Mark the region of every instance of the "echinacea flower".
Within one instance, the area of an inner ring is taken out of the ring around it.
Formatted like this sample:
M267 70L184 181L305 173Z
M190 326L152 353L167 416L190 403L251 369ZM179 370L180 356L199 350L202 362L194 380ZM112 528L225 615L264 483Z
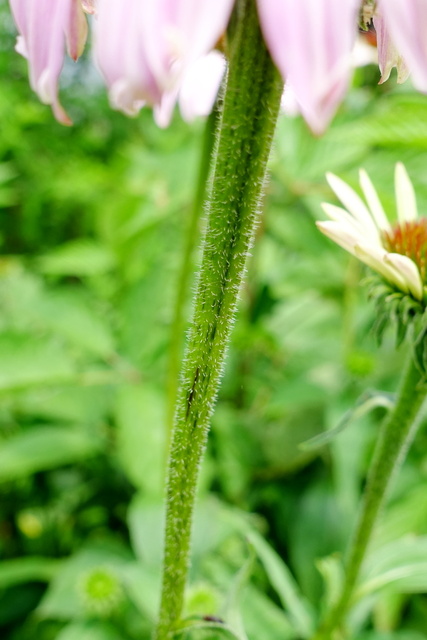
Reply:
M57 120L66 123L70 122L58 99L58 83L66 47L74 60L81 52L86 37L87 25L83 12L96 14L93 21L95 58L107 85L112 106L128 114L137 114L143 105L153 106L157 122L163 127L168 123L183 86L187 113L205 111L218 87L219 64L208 62L212 70L212 80L203 76L198 97L187 85L200 69L199 61L210 54L226 32L230 16L236 5L236 0L72 0L9 0L19 33L17 50L28 58L31 85L44 103L51 104ZM398 69L398 81L402 83L410 72L416 88L427 93L427 0L357 0L256 0L261 29L267 46L276 65L297 103L299 110L314 133L320 134L325 130L349 87L353 69L352 51L357 36L361 7L373 16L377 27L381 83L386 80L395 65ZM195 106L187 107L190 94ZM201 94L206 89L206 98Z
M360 197L348 184L333 174L327 174L328 181L344 208L331 204L323 203L322 208L330 220L316 223L320 231L374 270L396 289L410 295L418 301L422 301L427 280L427 218L418 217L414 188L402 163L397 163L395 171L395 188L397 215L397 221L393 224L388 220L376 191L366 171L360 170L360 185L367 204Z

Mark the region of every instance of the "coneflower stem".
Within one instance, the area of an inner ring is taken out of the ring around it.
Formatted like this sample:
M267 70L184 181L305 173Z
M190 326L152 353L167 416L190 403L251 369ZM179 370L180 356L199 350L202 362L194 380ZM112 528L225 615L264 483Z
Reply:
M210 419L216 398L239 294L245 271L248 254L253 241L269 155L280 103L282 83L263 42L259 26L255 0L241 0L237 7L237 23L230 49L229 67L214 159L214 168L207 209L208 215L202 262L195 296L193 315L181 376L181 385L178 393L168 469L165 543L162 594L159 622L154 636L156 640L171 640L181 615L188 570L192 521L199 469L206 443Z
M333 640L335 631L342 629L366 553L379 515L392 481L402 462L419 426L422 413L422 405L427 393L427 386L411 355L403 375L395 407L386 418L381 428L367 482L359 517L353 537L350 543L345 565L345 581L339 598L321 625L313 640Z
M193 273L192 266L192 259L199 234L199 225L205 199L210 166L219 114L218 103L208 117L205 127L197 174L195 195L191 207L186 233L182 259L177 282L175 302L171 327L171 340L169 350L167 378L167 415L166 419L167 431L167 442L169 443L173 427L180 361L182 353L185 321L184 311L190 280Z

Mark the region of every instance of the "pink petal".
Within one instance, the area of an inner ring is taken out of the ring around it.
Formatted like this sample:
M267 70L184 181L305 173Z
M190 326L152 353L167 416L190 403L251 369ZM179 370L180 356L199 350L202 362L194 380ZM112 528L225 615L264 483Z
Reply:
M141 26L145 49L150 66L157 81L164 90L168 91L177 86L188 65L211 50L225 31L234 4L234 0L150 0L141 0L143 18Z
M285 80L289 82L298 101L304 118L315 133L322 133L333 116L348 87L352 71L351 53L357 32L357 17L360 6L360 0L258 0L258 7L262 29L273 59Z
M110 101L113 107L123 111L129 115L135 115L145 103L154 104L160 102L161 92L148 65L143 41L141 25L143 21L142 0L109 0L100 0L97 4L97 18L94 25L94 53L96 61L109 89Z
M145 104L154 105L156 121L163 127L168 124L177 99L182 81L189 68L201 57L209 53L226 28L235 0L128 0L97 0L97 18L95 29L95 54L98 65L109 87L110 100L114 106L130 114L135 113Z
M60 103L58 97L58 83L65 55L65 41L67 36L71 53L76 57L81 50L83 44L84 30L82 21L83 15L79 0L10 0L11 9L20 34L17 43L17 51L28 58L30 82L31 86L45 104L50 104L57 120L64 124L71 124L70 120Z
M412 76L414 85L423 92L427 92L427 0L378 0L378 11L383 17L395 46L403 57Z
M397 50L392 41L383 16L378 15L374 17L373 21L377 36L378 60L381 77L379 84L381 84L388 80L393 67L397 67L398 79L398 83L402 83L407 79L409 72L403 59Z
M184 120L189 121L193 120L198 116L207 116L211 111L217 97L220 85L226 69L226 61L223 55L217 51L212 51L205 56L199 58L190 66L184 76L179 95L179 104L181 113Z

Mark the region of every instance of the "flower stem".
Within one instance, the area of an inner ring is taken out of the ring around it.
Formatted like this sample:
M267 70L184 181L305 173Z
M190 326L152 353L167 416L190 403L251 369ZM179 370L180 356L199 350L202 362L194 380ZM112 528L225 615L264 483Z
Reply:
M252 245L265 178L267 164L280 103L282 83L262 40L254 0L242 0L237 7L237 25L231 45L229 66L214 160L215 164L208 202L208 216L202 261L194 303L193 316L185 359L181 373L181 384L178 394L169 462L162 597L159 623L154 636L156 640L170 640L181 614L188 569L192 519L200 464L206 444L210 419L216 398L249 250Z
M197 177L195 195L192 204L181 265L178 277L174 310L171 328L171 339L169 353L167 380L167 442L169 442L173 427L177 392L179 367L182 349L185 319L184 320L184 309L189 286L190 278L192 274L192 258L198 235L198 228L206 192L207 183L219 112L217 103L207 120L204 133Z
M346 559L345 581L339 598L321 625L313 640L333 640L334 632L341 629L354 592L355 586L381 509L383 505L393 478L400 466L413 439L420 423L422 404L427 392L425 382L411 355L402 379L395 407L383 423L369 473L359 517Z

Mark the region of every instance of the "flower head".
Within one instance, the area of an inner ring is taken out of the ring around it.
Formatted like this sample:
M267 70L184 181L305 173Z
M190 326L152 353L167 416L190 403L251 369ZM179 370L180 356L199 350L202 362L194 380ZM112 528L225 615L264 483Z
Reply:
M378 273L397 290L410 295L418 301L423 300L427 282L426 268L427 264L427 219L418 217L414 188L402 163L397 163L395 171L395 188L397 215L397 223L391 224L385 214L377 193L368 175L364 170L360 170L360 183L366 204L350 186L333 174L327 174L328 182L345 208L326 203L321 206L330 220L317 223L318 229Z

